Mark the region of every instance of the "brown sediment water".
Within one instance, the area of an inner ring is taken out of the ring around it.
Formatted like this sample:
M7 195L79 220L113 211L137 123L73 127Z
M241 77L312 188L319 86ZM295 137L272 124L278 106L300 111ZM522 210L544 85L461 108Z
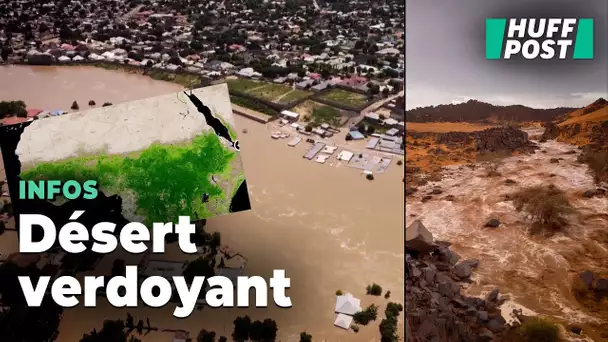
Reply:
M61 67L51 66L30 66L9 65L0 67L0 101L15 100L15 95L25 102L29 108L48 110L59 109L69 111L73 101L77 101L81 111L91 107L87 104L91 100L96 101L96 107L102 106L103 102L117 103L141 99L176 92L184 88L179 85L168 82L155 80L143 75L92 67L78 66Z
M594 312L582 306L573 296L571 290L572 279L585 270L608 273L608 218L605 214L608 207L608 197L583 198L582 192L595 188L592 177L585 165L576 162L577 155L568 153L577 147L553 141L538 144L546 153L538 152L532 155L520 155L505 159L499 170L503 177L486 177L487 171L482 168L475 170L460 166L448 167L440 181L430 183L418 189L420 194L425 194L438 185L444 190L441 196L454 195L454 202L439 199L422 203L419 196L408 197L406 207L407 214L406 223L410 224L416 219L420 219L437 239L453 242L453 250L467 258L476 258L481 261L479 269L474 273L473 282L467 290L471 295L482 295L499 286L501 292L511 295L512 301L503 307L503 315L508 316L514 307L524 307L524 312L549 316L564 324L571 323L582 326L587 335L595 341L605 341L600 332L608 323L608 311ZM531 224L526 215L517 211L511 201L505 200L505 195L530 186L553 184L566 192L577 213L570 217L570 224L565 234L557 234L550 238L528 235L527 230ZM497 228L483 228L487 221L492 218L500 219L501 225ZM513 179L516 184L506 185L504 179ZM558 163L552 163L550 158L564 158ZM572 341L578 341L580 336L571 335Z
M378 341L380 337L378 327L387 299L365 296L365 287L375 281L391 292L391 301L404 303L404 209L403 168L392 163L386 172L369 182L359 170L340 165L318 164L302 158L306 147L303 142L295 148L286 146L288 141L270 139L270 127L238 116L236 123L253 210L209 219L207 230L222 232L222 242L249 259L244 274L271 277L273 269L285 269L291 281L292 308L282 309L270 304L270 308L248 309L202 309L186 319L172 318L173 303L164 308L115 309L99 298L97 308L81 308L66 309L62 320L58 342L74 342L94 328L99 330L104 319L124 319L130 311L136 320L150 318L151 324L162 329L187 329L194 339L202 328L229 337L233 329L233 321L237 316L248 314L253 320L271 318L277 321L280 341L299 341L300 332L305 331L313 335L315 341ZM83 110L92 98L99 105L104 102L123 102L178 91L181 87L170 83L151 80L144 76L87 67L36 67L12 66L0 68L0 80L14 86L1 88L0 100L24 100L28 106L44 109L67 109L75 99ZM361 299L363 307L375 302L381 307L377 322L361 328L357 334L334 327L335 292L338 288ZM153 332L143 338L144 342L171 341L172 334ZM163 258L183 260L184 256L172 249ZM402 323L398 333L403 334Z

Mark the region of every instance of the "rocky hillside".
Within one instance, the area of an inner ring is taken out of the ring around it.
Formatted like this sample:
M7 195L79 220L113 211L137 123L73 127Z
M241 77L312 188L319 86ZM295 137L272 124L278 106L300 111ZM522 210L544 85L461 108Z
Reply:
M460 256L450 250L449 243L434 240L432 235L420 221L416 221L406 229L406 341L452 341L456 342L483 341L497 341L507 329L506 320L502 317L499 307L505 298L500 296L498 287L484 298L468 297L461 293L462 284L469 281L473 271L479 264L478 260L460 260Z
M421 171L431 173L438 170L444 166L454 164L464 164L477 161L480 156L489 157L493 155L497 157L510 155L514 153L533 153L538 147L528 139L528 134L516 128L508 127L498 127L474 132L425 133L406 131L406 161L407 165L406 172L406 179L415 183L416 175Z
M595 173L598 181L608 181L608 102L602 97L591 104L581 109L569 113L562 118L553 122L547 123L541 140L556 140L580 146L583 152L579 160L588 164Z
M505 106L498 106L474 100L470 100L465 103L424 107L406 111L406 121L413 122L516 122L551 121L561 117L575 110L574 108L536 109L519 105Z

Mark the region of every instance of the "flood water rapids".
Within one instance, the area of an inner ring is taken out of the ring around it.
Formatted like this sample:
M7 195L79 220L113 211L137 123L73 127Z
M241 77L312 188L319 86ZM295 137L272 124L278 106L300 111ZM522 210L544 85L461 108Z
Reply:
M509 294L511 300L503 308L503 317L514 307L524 307L524 312L551 316L564 322L577 323L601 323L601 319L585 311L571 294L570 285L571 279L586 269L604 272L608 270L608 197L586 199L582 195L583 191L595 189L593 179L585 165L576 162L577 154L567 154L577 147L554 141L538 144L546 153L539 151L530 155L520 155L507 158L499 169L502 177L487 177L484 167L479 167L474 170L465 166L451 166L446 169L440 181L428 183L418 189L417 195L406 199L406 225L410 224L419 218L437 239L451 242L453 250L464 258L475 258L481 261L480 266L474 273L473 282L466 290L471 295L483 295L498 286L503 294ZM550 238L531 236L526 232L531 223L524 213L518 212L510 201L505 200L505 195L530 186L553 184L566 192L570 201L577 213L570 217L570 226L564 234L557 234ZM437 186L443 190L441 197L452 195L457 199L452 202L438 198L422 204L419 197ZM497 228L483 228L487 221L492 218L498 219L502 224ZM564 158L558 163L551 163L551 158ZM505 179L515 180L516 184L506 185Z

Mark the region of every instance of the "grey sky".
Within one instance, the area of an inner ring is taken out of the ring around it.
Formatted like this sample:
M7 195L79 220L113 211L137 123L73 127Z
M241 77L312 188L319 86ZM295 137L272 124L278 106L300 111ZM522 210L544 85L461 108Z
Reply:
M408 109L423 106L454 103L474 99L498 105L521 104L537 108L546 108L564 106L585 106L601 96L605 98L608 91L608 60L607 41L608 1L604 0L406 0L406 105ZM489 17L507 18L514 17L557 17L594 18L595 48L595 59L590 61L510 61L485 59L485 20Z

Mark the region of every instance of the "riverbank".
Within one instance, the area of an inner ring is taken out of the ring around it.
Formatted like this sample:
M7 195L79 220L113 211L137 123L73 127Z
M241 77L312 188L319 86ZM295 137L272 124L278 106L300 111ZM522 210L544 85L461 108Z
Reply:
M155 80L175 83L187 88L196 88L211 85L214 80L207 78L202 75L185 71L172 71L158 68L146 67L139 65L127 64L119 62L101 61L95 61L83 60L83 61L60 63L54 63L50 65L38 65L44 67L93 67L108 70L125 72L147 76ZM31 65L26 62L14 62L4 65L37 66Z

